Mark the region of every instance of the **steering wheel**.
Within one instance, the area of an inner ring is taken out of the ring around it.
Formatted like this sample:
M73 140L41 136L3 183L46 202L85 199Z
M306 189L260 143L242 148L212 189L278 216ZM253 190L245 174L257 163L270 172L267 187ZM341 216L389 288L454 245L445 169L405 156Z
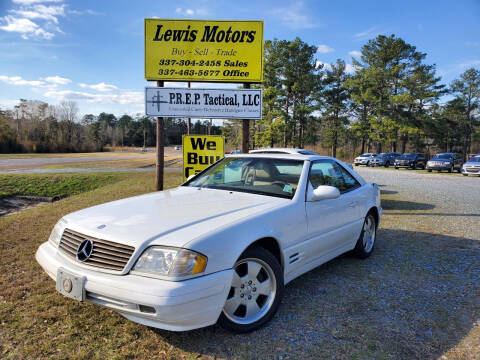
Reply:
M283 191L283 189L287 184L281 181L276 181L272 182L272 185L276 185L281 187L282 189Z

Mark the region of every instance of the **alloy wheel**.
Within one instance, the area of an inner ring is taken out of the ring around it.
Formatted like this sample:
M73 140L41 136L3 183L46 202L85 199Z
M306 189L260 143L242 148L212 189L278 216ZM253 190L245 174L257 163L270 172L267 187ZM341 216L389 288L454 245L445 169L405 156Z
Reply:
M260 259L252 258L241 259L235 266L232 283L230 291L223 309L223 314L231 321L238 324L250 324L262 318L270 309L274 302L277 289L276 279L272 268L265 262Z

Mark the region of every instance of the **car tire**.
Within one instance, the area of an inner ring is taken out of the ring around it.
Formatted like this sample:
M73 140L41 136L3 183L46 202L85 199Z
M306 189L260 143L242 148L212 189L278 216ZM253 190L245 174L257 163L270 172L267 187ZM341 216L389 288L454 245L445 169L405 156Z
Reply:
M432 172L432 170L430 169L426 170L429 172Z
M416 170L417 169L417 165L418 164L414 163L411 168L412 170Z
M399 170L398 169L400 168L396 166L395 165L395 169Z
M454 171L454 166L452 165L450 169L448 171L449 173L453 173Z
M468 176L468 174L463 173L462 175L464 176Z
M461 165L457 170L458 173L461 173Z
M376 237L376 232L377 228L376 219L373 213L369 212L365 218L361 232L353 252L356 257L364 259L370 256L374 249Z
M388 168L390 165L389 161L387 161L384 166L386 167L384 168Z
M270 321L277 311L283 295L284 289L284 281L282 268L275 256L265 249L260 247L252 247L244 252L234 265L234 273L231 288L219 318L218 322L220 326L229 331L236 333L247 333L258 329Z

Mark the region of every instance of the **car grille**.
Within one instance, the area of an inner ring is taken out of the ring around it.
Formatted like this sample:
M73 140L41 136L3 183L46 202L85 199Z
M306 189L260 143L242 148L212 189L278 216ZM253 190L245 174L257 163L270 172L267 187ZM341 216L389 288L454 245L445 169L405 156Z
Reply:
M111 270L122 271L134 252L135 248L131 246L126 245L87 236L71 230L69 229L65 229L62 235L59 247L64 254L77 261L77 250L81 242L88 239L93 241L93 250L91 256L85 261L83 263L91 266L103 268Z
M477 166L473 167L473 166L471 167L467 167L464 169L468 172L473 172L475 173L480 172L480 167L475 167Z

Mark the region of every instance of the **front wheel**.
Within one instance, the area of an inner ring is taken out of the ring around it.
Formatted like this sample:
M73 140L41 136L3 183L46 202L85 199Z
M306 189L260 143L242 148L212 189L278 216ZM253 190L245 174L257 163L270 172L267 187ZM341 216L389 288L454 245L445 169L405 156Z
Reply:
M364 221L363 227L359 238L353 251L356 256L360 258L366 258L371 255L373 251L375 243L376 237L376 227L377 229L375 217L372 213L368 213Z
M268 251L259 247L255 247L246 250L239 260L235 263L232 284L223 309L218 321L220 325L227 330L237 333L247 333L258 329L271 320L278 308L283 296L284 286L283 274L281 266L275 257Z

